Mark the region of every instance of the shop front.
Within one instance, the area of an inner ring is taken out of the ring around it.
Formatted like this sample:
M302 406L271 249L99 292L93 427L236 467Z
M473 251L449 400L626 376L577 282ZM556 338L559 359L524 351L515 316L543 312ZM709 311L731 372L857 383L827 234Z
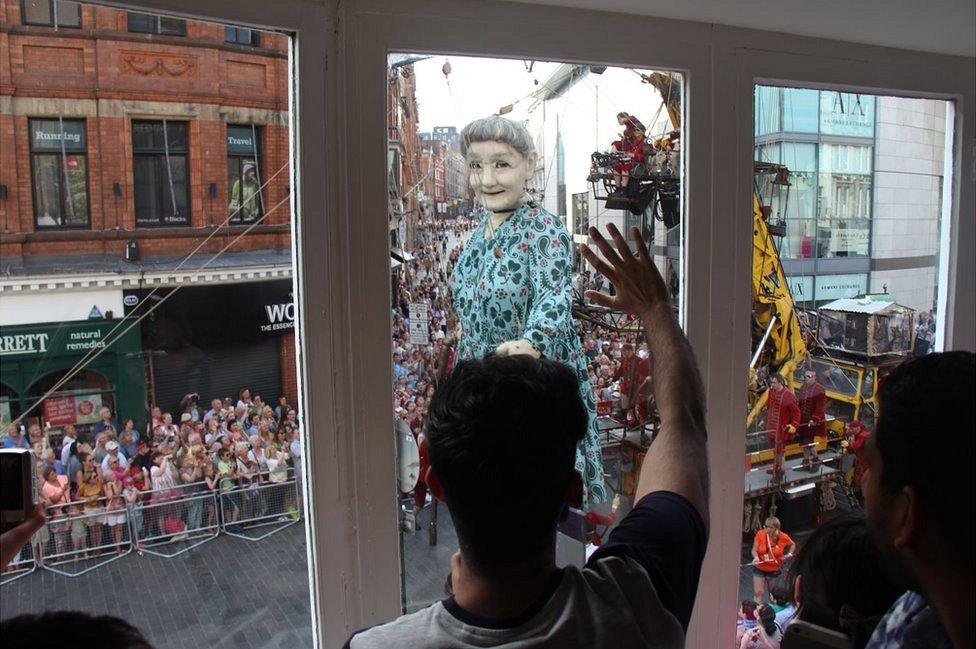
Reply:
M0 420L6 423L28 412L24 425L36 423L54 428L73 423L83 431L98 420L101 406L109 406L116 420L131 417L138 423L145 420L146 408L139 324L118 336L131 325L125 324L112 334L120 320L98 320L96 321L10 326L0 327Z
M240 389L247 387L253 395L258 394L272 407L281 395L288 397L290 403L296 403L297 393L294 346L295 309L290 279L183 287L163 302L143 324L142 343L147 355L152 357L152 379L148 397L151 403L179 418L178 407L185 394L198 393L200 406L208 407L212 398L230 398L236 404ZM144 308L149 291L125 291L127 313L140 313ZM147 302L154 303L167 294L158 290Z

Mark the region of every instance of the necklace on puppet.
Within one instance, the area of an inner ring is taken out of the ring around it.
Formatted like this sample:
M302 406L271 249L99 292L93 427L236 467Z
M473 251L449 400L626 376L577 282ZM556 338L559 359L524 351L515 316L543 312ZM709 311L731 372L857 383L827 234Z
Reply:
M486 216L486 226L488 230L488 238L493 242L493 254L497 259L501 259L504 253L495 236L495 231L496 227L492 225L492 211ZM528 206L531 210L537 206L533 200L528 200L520 204L512 210L510 215L499 224L499 226L510 218L523 207Z

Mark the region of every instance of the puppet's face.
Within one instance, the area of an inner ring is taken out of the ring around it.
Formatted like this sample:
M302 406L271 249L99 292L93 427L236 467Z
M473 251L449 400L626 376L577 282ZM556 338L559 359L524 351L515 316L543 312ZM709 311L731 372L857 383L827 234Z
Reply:
M509 211L517 208L525 192L526 184L533 175L537 157L535 153L525 157L508 144L496 141L470 143L467 152L467 161L469 169L469 181L479 200L486 208L495 212Z

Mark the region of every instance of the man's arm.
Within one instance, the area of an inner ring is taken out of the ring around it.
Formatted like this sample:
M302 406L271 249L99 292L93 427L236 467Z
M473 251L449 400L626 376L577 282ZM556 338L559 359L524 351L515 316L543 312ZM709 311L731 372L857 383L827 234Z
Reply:
M587 245L582 248L584 257L613 283L617 294L613 296L587 290L587 297L601 305L639 315L643 320L654 369L652 379L655 398L661 421L661 430L645 457L639 478L634 503L654 491L671 491L681 496L694 506L708 527L708 473L703 389L701 380L690 345L673 316L665 283L651 259L644 241L636 227L632 232L638 248L635 256L615 226L609 224L608 229L616 245L616 251L594 227L588 232L605 259L601 259Z

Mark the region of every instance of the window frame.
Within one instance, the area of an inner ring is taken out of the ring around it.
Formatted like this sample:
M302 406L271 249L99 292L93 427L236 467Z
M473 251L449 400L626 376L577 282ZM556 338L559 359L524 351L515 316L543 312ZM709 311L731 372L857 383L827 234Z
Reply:
M132 118L129 125L133 190L133 217L137 228L180 227L190 226L192 222L192 176L190 164L191 158L191 121L187 119L151 118L146 119ZM186 126L186 137L187 143L185 152L169 153L169 157L181 157L185 159L186 178L185 183L186 190L185 203L185 218L178 222L174 221L168 222L163 220L162 214L155 223L145 219L141 219L137 213L136 190L136 159L140 157L152 157L157 160L162 157L165 162L165 149L137 150L133 130L137 123L160 123L166 128L171 122L177 122Z
M364 218L386 213L385 176L371 188L356 174L381 158L385 145L385 95L375 89L388 50L625 62L644 67L689 60L688 46L695 50L694 74L689 78L689 211L702 215L689 224L689 236L704 236L708 247L689 246L687 279L697 308L723 327L712 332L701 313L688 320L688 330L702 368L708 399L709 450L712 488L711 538L688 640L689 648L722 646L733 640L740 546L732 541L741 530L743 435L724 432L730 421L740 421L746 396L743 374L749 360L753 121L752 94L755 83L811 84L883 91L957 101L948 131L958 135L945 162L953 181L945 186L939 298L947 306L939 320L939 348L976 349L976 300L969 283L975 272L974 186L962 172L972 168L975 153L961 142L958 134L976 132L976 70L971 59L700 23L557 7L494 2L446 4L430 0L362 0L326 7L315 0L246 0L230 5L222 0L141 0L141 8L238 24L273 27L297 34L289 52L295 67L297 93L290 93L293 210L298 211L292 242L300 326L296 327L303 420L310 422L305 440L308 516L304 520L311 582L313 632L320 646L338 647L354 630L389 619L399 607L398 574L389 574L390 550L397 556L396 521L389 498L393 461L386 422L372 412L369 385L388 380L391 360L374 349L389 319L388 308L378 324L368 318L389 296L387 231ZM623 39L593 39L594 27L611 27L645 42L647 33L661 34L662 48L637 51ZM539 38L533 24L546 24L559 38ZM377 203L380 211L365 212L363 202ZM366 55L361 61L344 55L353 50ZM356 291L365 285L376 289L374 296ZM470 37L470 25L478 25L478 40ZM475 51L473 40L491 44ZM709 138L711 132L727 133L729 137Z
M51 27L55 29L81 29L83 25L83 21L81 7L81 3L70 0L47 0L51 17L48 22L29 22L27 18L27 0L20 0L21 20L21 24L28 26L42 26ZM60 2L69 2L78 5L78 25L65 24L61 24L56 18L57 13L56 6Z
M34 122L38 120L47 120L58 119L58 117L28 117L28 148L31 190L30 194L33 211L33 224L36 231L82 230L91 229L92 220L91 207L91 192L88 159L87 119L83 117L62 118L66 122L81 122L85 135L85 147L83 152L73 151L71 155L82 155L85 159L85 190L86 220L85 224L61 225L41 225L37 222L39 217L37 196L35 184L35 155L54 155L61 158L61 151L35 151L32 135ZM64 177L59 179L61 209L64 210L65 205L66 191ZM65 217L62 213L61 217L62 223Z

